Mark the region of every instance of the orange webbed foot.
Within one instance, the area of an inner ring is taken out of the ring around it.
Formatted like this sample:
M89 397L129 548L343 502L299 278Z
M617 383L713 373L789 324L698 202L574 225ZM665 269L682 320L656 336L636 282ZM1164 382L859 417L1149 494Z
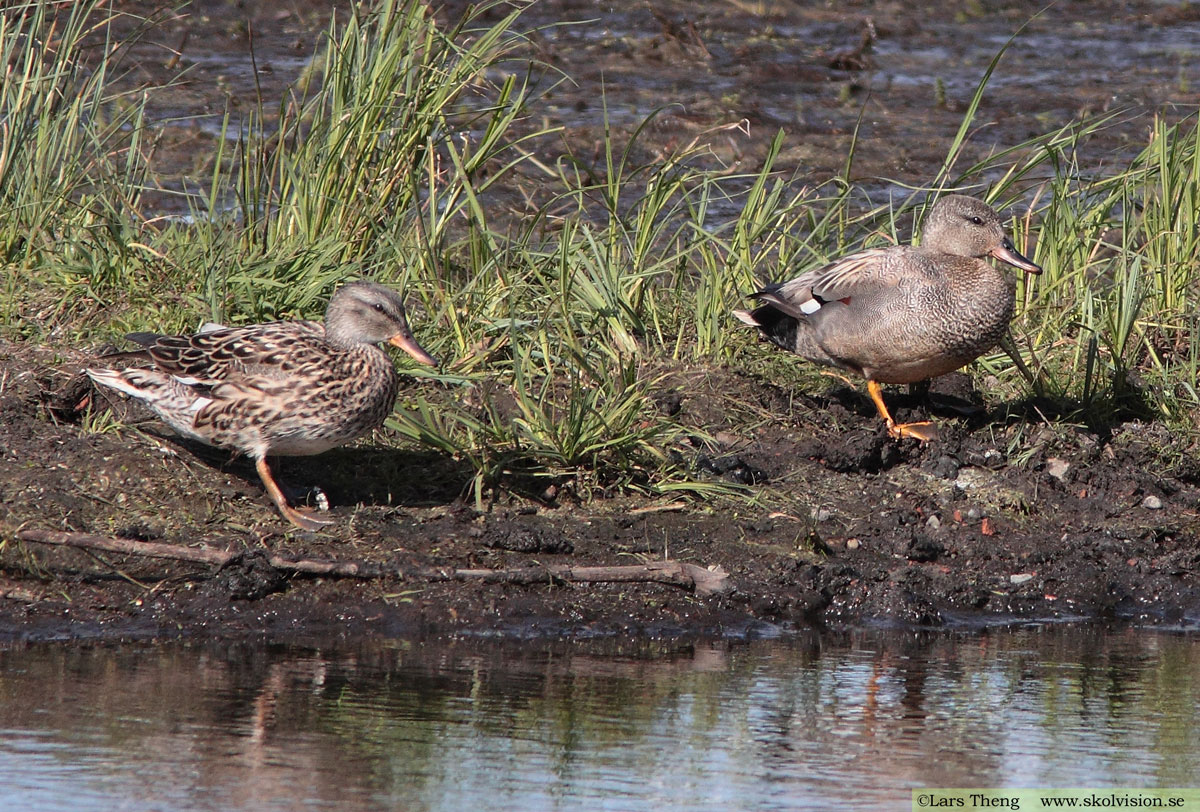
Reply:
M923 421L900 424L888 421L888 434L895 439L912 438L922 442L936 441L940 436L937 428L931 421Z

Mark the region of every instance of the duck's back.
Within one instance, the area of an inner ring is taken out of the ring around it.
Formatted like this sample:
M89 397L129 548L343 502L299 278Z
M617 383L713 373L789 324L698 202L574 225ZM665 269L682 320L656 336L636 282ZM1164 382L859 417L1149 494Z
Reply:
M141 345L145 353L160 371L193 381L211 383L234 379L253 373L289 375L295 369L324 362L335 350L325 339L324 325L311 321L265 323L238 327L219 326L191 335L161 335L149 333L131 333L127 338Z

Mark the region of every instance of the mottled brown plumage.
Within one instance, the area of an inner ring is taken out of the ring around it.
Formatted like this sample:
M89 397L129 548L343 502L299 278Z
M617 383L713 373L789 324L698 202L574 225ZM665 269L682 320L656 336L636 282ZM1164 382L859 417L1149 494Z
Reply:
M924 224L920 245L878 248L859 252L785 282L769 285L752 295L765 304L752 311L734 311L740 321L759 328L770 341L811 361L852 371L867 379L870 394L893 436L912 436L924 440L936 435L927 423L895 425L882 399L880 383L912 383L959 369L1000 342L1014 311L1014 290L1007 276L982 258L989 255L1034 274L1042 269L1016 251L1006 234L998 214L982 201L962 195L946 195L937 201Z
M179 433L207 444L235 450L254 458L262 481L283 515L297 525L312 530L326 524L289 506L266 463L266 455L312 455L346 443L381 425L393 406L399 381L392 360L377 344L386 341L405 350L422 364L437 364L412 337L401 298L395 291L372 282L354 282L339 288L329 303L324 324L309 321L277 322L239 327L218 327L187 336L163 336L141 332L128 336L144 348L136 354L148 359L150 366L113 370L86 370L95 382L139 399Z

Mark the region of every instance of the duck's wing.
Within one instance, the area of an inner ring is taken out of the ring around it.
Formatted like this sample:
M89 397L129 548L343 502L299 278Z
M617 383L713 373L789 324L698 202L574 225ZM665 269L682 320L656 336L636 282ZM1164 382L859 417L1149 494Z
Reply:
M188 336L176 336L135 333L126 337L140 345L159 370L192 384L209 384L233 380L250 375L283 375L297 367L319 362L328 349L324 339L324 327L320 323L303 321L269 323L239 327L213 329Z
M794 318L802 318L818 311L826 303L837 300L849 305L854 298L868 296L883 289L896 287L902 283L902 275L896 270L904 267L909 256L915 249L909 246L890 246L864 250L844 257L830 264L803 274L791 280L768 285L752 296Z

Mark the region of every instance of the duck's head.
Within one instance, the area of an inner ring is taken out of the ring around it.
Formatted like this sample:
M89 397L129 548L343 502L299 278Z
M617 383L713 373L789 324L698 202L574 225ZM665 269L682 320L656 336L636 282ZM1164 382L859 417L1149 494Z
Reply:
M360 344L377 344L385 341L405 351L422 365L437 366L438 362L418 344L409 328L402 297L390 288L370 281L358 281L344 285L335 292L328 305L325 322L326 336L331 343L347 347Z
M980 258L990 255L1008 264L1034 274L1041 273L1041 267L1019 253L1007 235L1000 217L992 207L977 198L950 193L938 199L929 214L922 229L921 247L954 255Z

